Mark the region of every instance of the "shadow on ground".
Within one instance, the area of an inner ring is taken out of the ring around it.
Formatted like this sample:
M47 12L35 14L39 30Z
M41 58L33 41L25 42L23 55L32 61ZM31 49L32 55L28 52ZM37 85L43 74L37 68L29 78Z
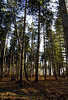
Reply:
M19 82L13 81L15 82L6 81L0 82L0 100L68 100L68 80L64 79L60 79L60 78L57 80L56 80L52 78L53 79L48 78L47 80L39 80L39 81L37 84L36 82L32 80L33 81L27 82L25 79L23 82L23 88L20 88L19 86Z

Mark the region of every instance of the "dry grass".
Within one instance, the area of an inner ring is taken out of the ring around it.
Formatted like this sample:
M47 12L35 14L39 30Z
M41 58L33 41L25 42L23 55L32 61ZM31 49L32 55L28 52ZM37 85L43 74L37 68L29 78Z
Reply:
M16 81L12 82L9 81L9 79L3 79L1 83L0 81L0 100L68 100L68 80L67 80L63 78L58 78L58 80L54 80L56 79L53 77L47 77L47 78L45 81L43 77L39 77L39 81L37 84L34 80L34 78L31 78L33 79L29 82L28 83L25 79L23 82L23 88L20 88L19 86L19 82L17 83Z

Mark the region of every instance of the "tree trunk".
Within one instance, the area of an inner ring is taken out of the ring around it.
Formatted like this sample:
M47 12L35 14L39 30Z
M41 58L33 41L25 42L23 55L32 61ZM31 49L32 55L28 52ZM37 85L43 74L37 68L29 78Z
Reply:
M49 76L51 76L51 62L49 60Z
M43 31L44 43L44 64L45 68L44 66L45 70L45 80L46 78L46 72L47 74L46 67L46 55L45 44L45 36L44 29L44 25L43 27Z
M11 64L12 52L10 50L10 58L9 69L9 75L10 79L13 77L11 76L12 74L12 65Z
M60 78L60 69L58 69L58 75Z
M24 69L25 57L25 34L26 22L26 16L27 4L27 0L26 1L25 7L24 18L24 23L23 34L23 38L22 42L23 40L22 46L21 59L21 63L20 76L20 85L22 88L22 76L23 78L22 73L23 75L22 70L24 73Z
M53 42L52 43L52 61L53 73L54 77L55 75L55 77L57 81L57 76L56 72L55 63L54 53ZM52 34L51 33L51 35L52 35Z
M17 77L19 77L18 74L19 76L19 68L20 66L20 82L22 79L22 63L23 55L22 54L23 50L21 49L24 47L21 47L21 42L19 38L19 34L18 34L16 21L15 15L13 16L14 18L14 24L15 28L16 36L18 40L20 50L19 53L19 57L18 66L17 73L18 73ZM23 45L23 44L22 43L22 45ZM21 84L22 84L22 83L21 82Z
M11 81L15 80L14 79L14 73L15 75L14 71L15 73L14 66L15 68L14 63L14 52L12 52L12 63L11 74ZM14 47L13 45L13 49L14 51Z
M61 59L60 63L62 64L60 64L63 70L63 77L65 77L64 72L63 60L63 56L62 52L61 41L60 36L59 34L60 46L60 50L61 58L59 59Z
M54 72L54 76L56 79L57 80L56 68L55 67L55 62L53 60L52 64L53 63Z
M18 56L20 57L16 58L16 69L17 75L17 79L20 79L20 74L19 70L20 72L21 60L21 48L18 52Z
M37 48L37 52L36 65L36 70L35 77L35 81L38 82L38 73L39 61L39 54L40 42L40 1L39 3L39 8L38 21L38 42L37 46L38 44Z
M48 63L49 67L49 76L51 76L51 56L50 45L50 38L48 38L49 46L49 65Z
M27 74L29 77L29 60L28 49L27 50Z
M4 75L7 71L7 67L6 60L6 43L5 41L4 53L4 59L3 57L4 61L3 65L4 69ZM6 38L7 38L7 37L6 36Z
M26 69L26 67L24 63L24 68L26 80L29 81L28 76Z
M67 75L67 80L68 78L68 16L66 7L65 0L59 0L59 5L62 16L62 20L63 24L64 33L66 41L66 63Z
M4 53L4 49L3 47L1 54L1 80L3 77L3 59Z
M32 74L33 70L33 33L32 31L31 42L31 66L30 71L31 69L30 77L31 79L33 72Z

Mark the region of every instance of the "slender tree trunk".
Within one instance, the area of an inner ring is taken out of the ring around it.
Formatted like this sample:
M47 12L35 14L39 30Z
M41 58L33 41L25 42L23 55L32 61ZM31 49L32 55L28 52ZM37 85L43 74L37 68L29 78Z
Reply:
M3 47L1 51L1 80L3 77L3 73L4 61L4 57L5 45L6 39L6 35L4 38L5 40L3 40L3 45L2 43Z
M57 69L59 71L57 71L59 78L60 76L60 68ZM60 65L58 66L60 67Z
M35 81L38 82L38 73L39 61L39 54L40 42L40 1L39 4L39 8L38 21L38 41L37 52L36 65L36 70L35 77Z
M52 61L53 73L57 81L57 75L56 71L55 64L54 52L53 45L53 41L52 44ZM51 33L51 35L52 35L52 34Z
M33 70L33 33L32 31L31 42L31 67L30 71L31 69L30 77L31 79L33 72L32 74Z
M21 60L21 48L18 52L18 56L20 57L16 58L16 67L17 79L20 79L20 74L19 70L20 72Z
M61 59L60 57L61 61L60 64L61 62L61 66L63 70L63 77L65 77L64 72L63 60L62 50L61 43L60 35L59 34L60 45L60 49Z
M54 73L54 75L57 81L57 77L55 65L54 59L52 63L53 63Z
M22 61L23 57L22 53L23 55L22 51L23 52L22 48L24 47L21 47L21 41L20 41L18 32L17 27L16 21L16 17L17 16L13 15L14 19L14 24L15 28L16 36L18 40L20 50L19 51L19 59L18 64L17 75L18 73L17 78L21 77L20 78L20 83L22 80ZM20 74L19 71L19 67L20 69ZM23 46L23 43L22 44ZM19 75L19 76L18 77L18 75ZM21 84L22 84L22 83L21 82Z
M60 68L61 66L60 62L56 62L57 68L57 74L59 78L60 76Z
M44 43L44 64L45 68L44 66L45 70L45 80L46 78L46 72L47 74L46 67L46 55L45 44L45 36L44 29L44 25L43 27L43 31Z
M4 75L7 71L7 67L6 62L6 43L5 41L4 53L4 59L3 57L4 61L3 65L4 69Z
M35 62L35 57L34 46L34 41L33 44L33 78L34 76L35 72L34 74Z
M63 77L65 78L64 70L64 66L63 69Z
M3 59L4 53L4 49L3 47L1 54L1 80L3 77Z
M29 60L28 49L27 52L27 74L29 77Z
M51 76L51 56L50 45L50 38L48 39L49 43L49 76Z
M14 51L12 53L12 63L11 74L11 81L15 80L14 79L14 71L15 73L14 66L15 68L14 63ZM14 46L13 45L13 50L14 50Z
M21 49L20 49L20 52L19 52L19 61L18 61L18 66L20 66L18 67L19 68L19 72L18 72L19 73L19 76L18 76L20 80L20 68L21 68ZM20 47L21 48L21 47Z
M21 59L21 63L20 76L20 85L22 88L22 76L23 78L22 73L23 75L22 70L24 73L24 69L25 57L25 34L26 22L26 16L27 4L27 0L26 1L25 7L24 18L24 22L23 35L23 41L22 46Z
M18 80L19 76L19 71L18 64L18 60L16 60L16 77Z
M11 77L12 73L12 67L11 62L12 54L10 50L10 58L9 69L9 74L10 80L12 76Z
M0 77L1 75L1 40L0 42Z
M66 63L67 75L67 80L68 78L68 16L66 7L65 0L59 0L59 5L62 16L62 20L63 24L64 33L66 41Z
M28 76L26 69L26 67L24 63L24 68L26 80L29 81Z
M59 75L60 78L60 68L58 73Z
M27 71L26 70L26 66L24 61L24 69L26 80L29 81ZM25 56L24 59L26 59Z
M51 76L51 62L49 60L49 76Z

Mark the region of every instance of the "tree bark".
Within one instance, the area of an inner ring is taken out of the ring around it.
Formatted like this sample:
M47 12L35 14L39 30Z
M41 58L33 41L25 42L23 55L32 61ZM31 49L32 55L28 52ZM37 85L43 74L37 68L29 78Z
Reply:
M55 66L55 62L54 53L53 42L52 40L52 61L53 73L54 77L55 75L56 81L57 79L57 75ZM52 33L51 36L52 38Z
M51 62L49 60L49 76L51 76Z
M33 70L33 33L32 31L31 42L31 66L30 71L31 69L30 77L31 79L33 72L32 74Z
M44 62L45 74L45 80L46 78L46 72L47 74L46 67L46 55L45 44L45 36L44 29L44 25L43 27L43 31L44 43Z
M35 81L38 82L38 73L39 61L39 54L40 42L40 1L39 3L39 8L38 21L38 42L37 46L38 44L37 49L37 53L36 66L36 70L35 77Z
M20 85L22 88L22 80L23 76L22 75L24 71L24 67L25 59L25 34L26 22L26 16L27 4L27 0L26 1L25 7L24 18L24 22L23 35L23 40L21 41L23 41L22 45L21 58L21 63L20 76ZM22 71L23 71L23 72L22 73Z
M24 68L26 80L29 81L28 76L26 69L26 67L24 63Z
M11 77L12 73L12 68L11 61L12 53L10 49L10 58L9 69L9 74L10 80L12 76Z
M65 0L59 0L59 5L62 16L62 20L63 24L64 33L66 41L66 63L67 75L67 80L68 78L68 16L66 7Z
M48 39L49 43L49 76L51 76L51 62L50 59L51 61L51 56L50 45L50 38Z
M4 53L4 49L3 47L1 54L1 80L3 77L3 59Z

